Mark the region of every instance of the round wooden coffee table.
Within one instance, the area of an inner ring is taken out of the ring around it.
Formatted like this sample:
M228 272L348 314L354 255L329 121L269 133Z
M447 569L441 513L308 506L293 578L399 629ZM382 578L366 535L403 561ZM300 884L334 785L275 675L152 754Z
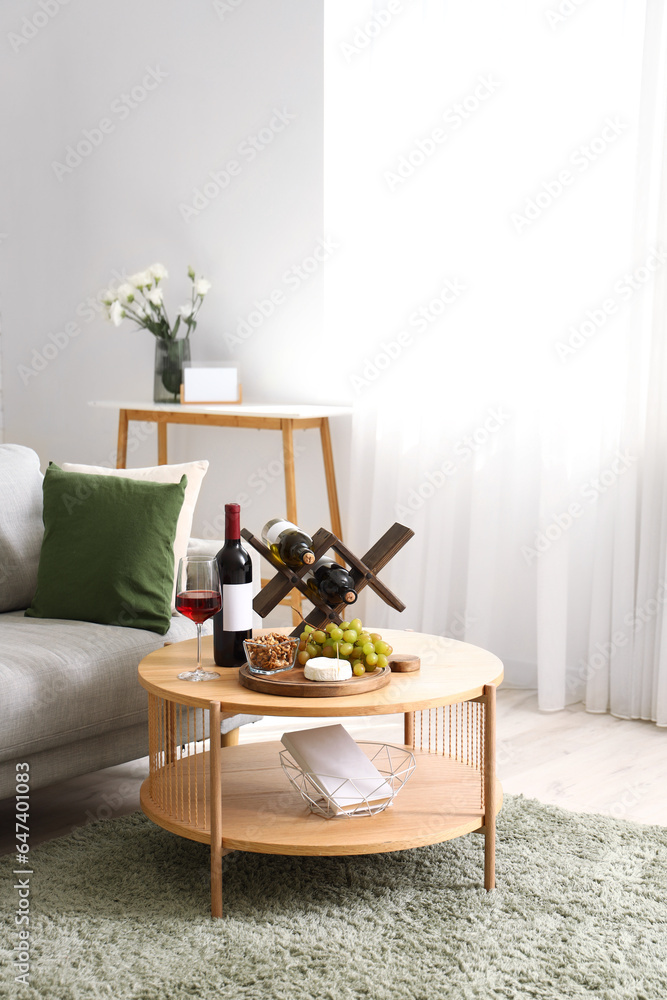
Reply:
M419 672L392 674L389 685L365 694L323 698L281 697L252 691L238 684L238 669L214 667L211 637L203 639L203 666L220 672L220 681L196 683L178 680L176 675L195 660L196 640L177 643L151 653L139 664L139 679L149 696L149 740L150 772L141 789L141 806L146 815L166 830L211 845L211 915L222 916L222 855L230 850L299 855L348 855L387 852L438 843L478 830L485 835L485 888L492 889L495 883L495 819L502 802L502 789L495 775L495 691L503 676L502 662L491 653L473 645L433 635L384 629L382 634L398 654L417 654L422 661ZM279 758L280 742L222 747L220 739L208 741L209 731L219 733L221 719L241 713L309 718L405 714L405 745L415 753L416 769L389 809L374 816L325 819L311 812L283 772Z

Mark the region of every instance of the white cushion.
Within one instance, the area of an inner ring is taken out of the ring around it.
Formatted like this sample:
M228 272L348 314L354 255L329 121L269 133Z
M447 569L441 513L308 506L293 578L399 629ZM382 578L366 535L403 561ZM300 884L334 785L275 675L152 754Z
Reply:
M29 448L14 444L0 444L0 612L28 608L37 587L37 572L44 529L42 518L42 480L39 458L35 452Z
M214 558L218 553L224 544L224 539L203 539L191 537L188 544L188 555L193 556L201 556L209 558Z
M187 476L187 484L183 505L179 516L174 544L174 582L172 592L172 612L175 612L175 591L179 560L187 555L188 541L190 537L195 507L203 479L210 464L206 459L189 463L132 469L117 469L68 463L59 463L63 471L118 476L140 480L164 483L178 483L183 475Z

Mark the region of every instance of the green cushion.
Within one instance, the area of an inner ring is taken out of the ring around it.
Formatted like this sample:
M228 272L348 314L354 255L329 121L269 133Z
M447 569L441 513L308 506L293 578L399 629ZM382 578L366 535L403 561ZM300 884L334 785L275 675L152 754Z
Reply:
M40 618L69 619L146 629L162 635L168 631L171 620L171 596L174 574L173 542L187 482L185 474L176 485L101 475L67 472L51 463L45 473L43 488L45 531L40 554L36 592L26 616Z

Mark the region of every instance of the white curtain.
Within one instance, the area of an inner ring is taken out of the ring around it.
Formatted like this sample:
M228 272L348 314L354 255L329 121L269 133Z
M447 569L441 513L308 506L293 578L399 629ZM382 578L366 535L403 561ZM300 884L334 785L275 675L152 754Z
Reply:
M327 230L341 245L325 276L331 370L321 376L346 380L355 403L351 489L346 499L347 535L354 550L362 551L396 520L413 527L416 535L382 575L408 607L400 616L371 596L359 603L372 622L454 636L492 649L505 660L508 682L538 687L540 708L554 710L584 698L589 709L667 724L667 669L661 640L667 591L664 457L667 413L660 403L664 374L664 297L667 251L664 235L664 18L660 2L594 5L474 2L378 4L333 0L326 5L325 197Z
M4 442L4 409L3 402L2 379L2 369L3 365L2 350L2 333L1 322L0 325L0 443Z

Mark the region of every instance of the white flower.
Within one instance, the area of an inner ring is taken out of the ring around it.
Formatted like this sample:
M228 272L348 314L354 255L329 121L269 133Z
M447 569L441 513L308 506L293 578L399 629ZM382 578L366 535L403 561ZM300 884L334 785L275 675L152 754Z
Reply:
M129 282L137 288L143 288L152 285L153 281L153 277L149 269L142 272L139 272L129 277Z
M115 326L119 326L124 318L125 313L121 305L118 301L114 301L109 308L109 317Z
M126 282L119 286L116 295L124 303L130 303L134 301L136 290L135 286L128 282Z
M172 337L182 321L187 327L187 336L195 329L198 312L204 298L212 286L210 281L203 278L197 279L194 269L189 266L187 272L192 284L192 300L178 309L178 320L175 326L171 329L163 305L163 290L160 284L163 278L168 278L167 268L157 261L144 270L127 277L124 271L117 288L113 286L101 293L109 320L116 326L120 325L123 319L128 318L136 322L139 327L147 329L156 336ZM158 328L155 334L156 323Z
M168 277L168 273L164 265L160 263L155 263L148 268L148 270L154 279L158 282L164 278Z

